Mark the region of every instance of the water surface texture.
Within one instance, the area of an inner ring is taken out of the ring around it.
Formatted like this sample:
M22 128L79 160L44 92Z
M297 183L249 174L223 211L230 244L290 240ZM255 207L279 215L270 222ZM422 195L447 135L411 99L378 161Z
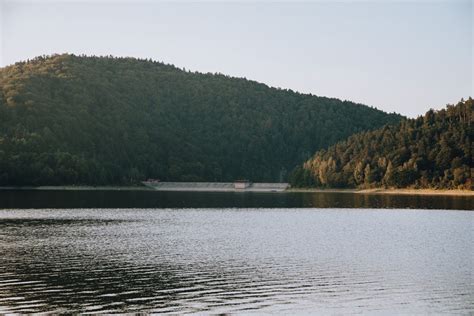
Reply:
M0 208L155 208L303 208L400 208L423 209L447 209L474 210L474 198L470 196L413 195L368 194L352 193L318 192L293 192L271 193L239 192L172 192L120 190L19 190L0 190Z
M317 313L384 312L419 313L474 313L473 262L473 213L468 211L336 209L242 209L48 209L0 210L0 312L132 312L136 311L178 313L196 312L213 313Z

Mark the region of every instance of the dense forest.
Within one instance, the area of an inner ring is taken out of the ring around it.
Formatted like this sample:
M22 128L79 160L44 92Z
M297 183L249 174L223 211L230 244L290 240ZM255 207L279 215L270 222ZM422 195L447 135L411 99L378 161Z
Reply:
M130 184L149 178L179 181L231 181L240 177L256 181L279 181L287 179L289 171L310 157L315 151L329 146L355 133L380 127L385 124L398 122L402 116L386 113L360 104L273 88L250 80L217 74L191 72L156 61L127 58L77 56L66 54L40 57L0 69L0 185L117 184Z
M373 131L359 133L324 150L319 151L301 167L296 168L290 177L293 186L300 187L368 188L377 187L397 187L460 189L473 189L472 173L474 169L472 156L473 148L474 130L473 101L470 97L467 101L462 100L456 105L448 105L446 109L438 111L429 110L426 114L415 119L402 120L399 124L387 125L380 129Z

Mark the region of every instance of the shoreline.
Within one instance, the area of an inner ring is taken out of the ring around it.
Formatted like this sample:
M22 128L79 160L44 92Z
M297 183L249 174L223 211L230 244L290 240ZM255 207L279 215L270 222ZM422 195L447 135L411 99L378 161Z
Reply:
M0 186L0 191L26 190L43 191L154 191L153 189L145 186L70 186L66 185L64 186Z
M443 189L439 190L433 189L385 189L381 188L369 189L328 189L306 188L293 188L286 191L287 192L329 193L340 193L363 194L368 194L391 195L432 195L455 196L474 196L474 191L466 190L461 190L457 189L453 190L449 190Z
M474 197L474 191L466 190L454 190L418 189L384 189L380 188L370 189L329 189L307 188L288 188L288 189L271 193L341 193L356 194L379 195L420 195L443 196L459 196ZM157 190L148 186L69 186L0 186L0 191L15 191L13 190L25 191L29 190L38 191L162 191L185 192L240 192L235 190L189 190L185 189L181 190ZM263 192L265 191L248 191L246 192Z

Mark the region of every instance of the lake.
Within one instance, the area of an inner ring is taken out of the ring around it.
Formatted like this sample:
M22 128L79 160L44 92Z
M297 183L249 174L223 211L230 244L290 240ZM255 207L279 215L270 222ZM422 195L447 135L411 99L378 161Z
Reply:
M471 207L472 200L438 197L431 201L426 197L412 197L411 206L405 196L387 200L403 207L413 207L424 201L429 207L448 208L453 210L383 209L369 203L383 203L386 197L322 196L274 194L240 195L232 194L157 195L152 192L12 192L0 194L0 313L52 312L57 313L133 312L142 311L153 313L275 313L292 314L329 313L474 313L473 258L474 212L454 209ZM359 208L344 208L353 203ZM121 208L110 206L120 204Z
M0 208L155 208L292 208L396 208L474 210L474 196L410 195L374 194L323 192L285 192L281 193L233 192L185 192L138 190L0 190Z

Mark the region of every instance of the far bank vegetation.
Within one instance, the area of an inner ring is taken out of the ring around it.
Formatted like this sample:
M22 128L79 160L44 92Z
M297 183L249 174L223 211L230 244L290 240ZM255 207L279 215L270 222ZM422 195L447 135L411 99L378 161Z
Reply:
M457 105L450 105L439 111L430 110L426 114L415 119L404 120L395 125L388 125L376 130L357 134L324 150L319 151L311 158L293 172L290 180L293 187L348 188L422 188L445 189L465 189L472 190L473 186L472 176L473 168L472 156L474 128L473 119L473 101L470 97L467 101L461 100Z

